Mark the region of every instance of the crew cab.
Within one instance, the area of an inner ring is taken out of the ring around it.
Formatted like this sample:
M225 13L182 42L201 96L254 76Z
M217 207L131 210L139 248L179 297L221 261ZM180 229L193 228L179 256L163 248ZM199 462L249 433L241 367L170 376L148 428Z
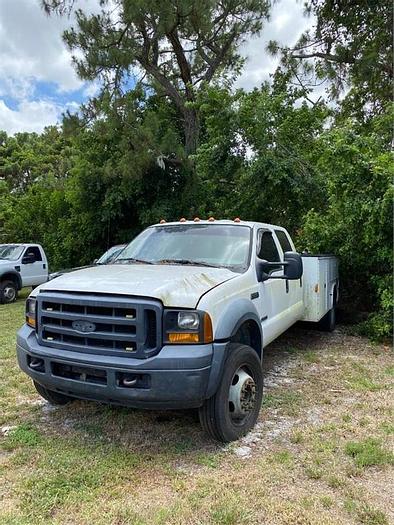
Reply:
M53 404L66 404L77 398L152 409L198 408L201 425L213 438L225 442L236 440L255 425L260 409L263 393L263 348L299 320L318 322L322 328L332 330L335 325L335 307L338 296L338 266L336 258L328 255L314 256L297 254L292 239L284 228L264 223L235 220L196 219L192 221L162 222L146 229L127 246L113 264L84 269L63 275L34 289L26 302L26 323L17 334L17 352L19 365L33 380L38 393Z
M48 264L46 255L42 247L38 244L0 244L0 304L10 303L16 300L18 291L24 287L34 287L48 281Z

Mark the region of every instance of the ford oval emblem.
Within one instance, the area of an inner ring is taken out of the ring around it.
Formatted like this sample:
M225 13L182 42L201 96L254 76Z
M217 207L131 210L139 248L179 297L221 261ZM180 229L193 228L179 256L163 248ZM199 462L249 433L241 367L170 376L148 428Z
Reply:
M82 320L77 320L72 322L72 328L77 331L83 333L90 333L95 331L96 327L94 323Z

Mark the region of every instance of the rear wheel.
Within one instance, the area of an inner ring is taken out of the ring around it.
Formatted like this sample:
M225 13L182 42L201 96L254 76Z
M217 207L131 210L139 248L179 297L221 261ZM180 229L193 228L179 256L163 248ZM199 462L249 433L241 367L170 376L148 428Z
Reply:
M336 326L336 313L337 293L337 289L338 288L334 287L333 292L333 303L332 307L325 315L318 324L318 328L323 331L327 331L330 332L334 330Z
M207 400L199 410L199 416L202 427L210 436L219 441L228 442L236 440L247 433L256 423L261 406L263 391L263 376L261 363L258 355L251 347L241 344L231 343L228 349L228 355L218 389L214 396Z
M52 405L64 405L74 401L74 398L65 395L48 389L43 386L35 381L33 381L35 387L38 393Z
M320 321L318 324L319 329L322 331L326 331L330 332L334 330L336 326L336 311L335 304L325 315Z
M7 304L11 303L15 301L17 297L17 288L16 284L12 281L7 280L0 283L0 304Z

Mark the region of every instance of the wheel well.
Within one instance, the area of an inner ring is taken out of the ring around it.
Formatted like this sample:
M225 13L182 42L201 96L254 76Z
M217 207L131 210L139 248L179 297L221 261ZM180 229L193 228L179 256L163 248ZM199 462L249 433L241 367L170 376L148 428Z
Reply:
M19 291L20 288L20 281L18 278L18 276L13 273L4 273L0 278L0 282L9 281L13 281Z
M236 332L231 338L231 342L239 343L248 345L256 351L260 358L262 354L262 347L261 332L259 327L254 320L248 320L243 322Z

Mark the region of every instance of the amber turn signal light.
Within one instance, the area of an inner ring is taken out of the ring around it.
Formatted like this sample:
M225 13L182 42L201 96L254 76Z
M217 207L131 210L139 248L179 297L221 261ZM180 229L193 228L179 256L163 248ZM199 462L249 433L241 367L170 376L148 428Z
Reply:
M204 313L204 343L211 343L213 340L213 335L212 322L210 317L208 313Z
M169 333L168 336L168 341L171 343L198 343L199 341L199 334L197 333Z
M36 323L35 318L29 317L31 316L26 316L26 322L30 327L34 328L36 327Z

